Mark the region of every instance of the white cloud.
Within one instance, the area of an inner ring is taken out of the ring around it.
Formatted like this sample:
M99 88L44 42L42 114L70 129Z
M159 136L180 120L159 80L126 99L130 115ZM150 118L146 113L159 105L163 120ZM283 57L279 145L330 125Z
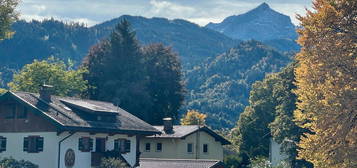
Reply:
M78 21L89 25L93 25L125 14L132 15L137 15L147 17L163 17L171 19L179 18L188 20L203 26L210 22L219 22L228 16L241 14L252 9L264 1L268 3L273 9L290 16L293 22L297 24L298 22L295 17L296 14L305 14L305 7L311 8L311 0L24 0L18 8L23 18L27 20L35 19L52 18L69 21Z
M151 15L156 16L165 16L169 18L176 18L179 16L188 16L194 14L195 10L193 7L185 6L176 4L171 2L165 1L151 0L150 3L150 4L152 7L150 11Z

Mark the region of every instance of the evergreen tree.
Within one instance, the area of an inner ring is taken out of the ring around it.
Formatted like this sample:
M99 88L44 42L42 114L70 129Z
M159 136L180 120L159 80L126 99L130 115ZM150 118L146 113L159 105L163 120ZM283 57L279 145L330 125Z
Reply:
M84 61L83 66L88 68L89 72L86 78L92 87L89 89L88 96L93 99L107 101L114 103L124 109L151 124L162 124L162 118L167 117L178 118L178 112L183 100L183 86L181 80L181 66L177 55L171 51L171 49L159 44L141 47L135 37L135 33L131 29L128 21L123 20L116 28L108 40L105 40L92 48L89 54Z
M148 81L146 77L144 59L140 51L140 47L137 40L135 38L135 33L131 30L129 22L124 20L119 24L118 24L110 36L108 40L105 40L92 48L88 56L85 57L83 66L87 68L89 72L85 77L88 81L90 86L93 87L89 89L88 96L92 99L106 101L108 101L147 121L150 117L147 112L152 105L152 100L150 99L149 92L144 88Z
M182 82L181 65L177 54L174 53L170 48L166 47L161 44L155 44L144 47L143 51L145 58L146 71L148 76L148 82L146 86L149 92L151 100L153 101L154 106L150 109L148 113L152 114L150 117L149 123L156 124L162 124L162 119L166 117L170 117L176 120L178 119L178 111L182 104L184 97L184 87Z
M11 24L16 20L18 15L15 11L15 9L18 4L18 0L0 0L0 41L7 38L12 37L10 36L14 33L10 30L11 28Z
M302 46L302 50L297 56L300 65L296 68L296 74L298 102L295 114L296 121L298 125L311 131L305 134L299 144L299 156L313 163L316 168L348 168L357 167L357 77L357 0L314 0L314 11L308 11L307 15L298 19L302 22L302 27L299 31L300 35L299 42Z

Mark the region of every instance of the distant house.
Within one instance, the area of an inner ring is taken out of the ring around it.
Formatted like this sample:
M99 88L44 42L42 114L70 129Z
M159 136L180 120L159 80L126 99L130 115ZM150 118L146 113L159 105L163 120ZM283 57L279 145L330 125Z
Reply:
M168 118L164 120L164 126L154 126L157 130L161 131L161 135L156 135L148 136L142 139L140 143L141 158L155 158L178 159L198 159L223 160L223 145L227 145L231 143L230 142L207 127L205 126L200 126L196 125L186 126L177 125L173 126L171 119Z
M277 166L287 159L288 159L288 155L281 151L281 147L282 145L273 140L273 138L270 139L269 152L269 159L272 166Z
M23 92L8 92L0 97L0 158L11 157L30 161L40 166L40 168L88 168L99 165L101 158L111 153L119 157L131 167L139 166L139 137L152 135L160 133L152 126L116 106L111 103L73 98L52 96L49 93L47 87L43 87L40 94L27 93Z

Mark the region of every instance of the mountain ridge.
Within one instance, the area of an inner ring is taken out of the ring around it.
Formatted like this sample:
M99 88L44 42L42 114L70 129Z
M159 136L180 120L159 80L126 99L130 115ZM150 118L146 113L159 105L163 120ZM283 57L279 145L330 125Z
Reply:
M278 12L274 10L266 3L262 3L262 4L255 8L245 13L237 15L230 16L226 18L220 23L210 23L205 26L210 29L220 32L234 39L247 40L252 39L262 41L277 39L296 39L297 37L296 28L291 21L290 17Z

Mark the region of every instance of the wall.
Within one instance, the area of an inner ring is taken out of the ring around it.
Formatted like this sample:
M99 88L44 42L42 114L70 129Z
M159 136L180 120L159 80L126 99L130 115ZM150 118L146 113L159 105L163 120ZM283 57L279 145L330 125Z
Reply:
M40 168L56 168L57 166L57 153L58 145L57 147L58 138L55 132L45 132L41 133L39 132L17 133L1 133L0 131L0 136L6 137L7 139L7 149L5 152L1 152L0 154L0 158L9 157L13 157L14 159L21 160L26 160L31 161L31 162L40 166ZM30 135L35 135L39 136L44 137L44 147L43 152L37 153L28 153L23 151L23 138L29 136Z
M95 151L95 138L107 138L106 145L106 150L113 150L114 148L114 140L119 138L123 138L127 139L131 141L131 148L130 153L124 154L122 155L127 161L131 166L135 165L136 161L136 136L129 137L126 135L116 135L110 136L107 134L99 134L91 135L88 133L75 133L74 135L62 142L61 149L61 159L60 157L61 168L66 168L65 166L64 157L67 150L70 149L74 150L76 158L75 159L75 163L74 168L90 168L91 166L91 152L83 152L78 150L78 146L79 138L84 137L88 137L93 138L94 142L93 147L93 151ZM62 139L69 135L69 133L65 133L61 135L61 139Z
M141 157L144 158L161 158L184 159L202 159L223 160L223 147L219 141L215 141L215 139L204 131L200 131L199 134L195 133L189 136L184 139L177 139L169 138L171 139L157 138L145 138L140 141L140 151L142 152ZM193 146L193 153L187 153L187 144L192 142ZM161 142L163 144L161 153L156 151L156 144ZM149 152L145 151L145 143L151 143L151 151ZM208 153L203 153L203 144L208 144ZM199 137L199 145L197 146L197 137ZM198 151L195 150L198 146Z
M272 165L273 166L277 166L283 161L288 158L288 156L280 151L281 145L277 143L277 142L272 139L270 141L270 152L269 150L270 154L269 155L270 161Z

